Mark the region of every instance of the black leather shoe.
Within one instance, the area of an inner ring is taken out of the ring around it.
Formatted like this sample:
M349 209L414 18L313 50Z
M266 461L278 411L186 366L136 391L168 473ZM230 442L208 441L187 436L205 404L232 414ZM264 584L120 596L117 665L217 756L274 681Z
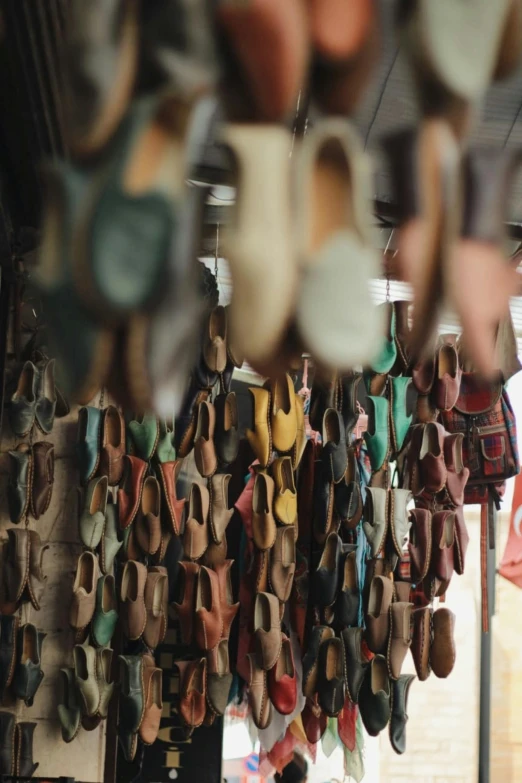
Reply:
M407 703L410 687L412 683L415 679L415 675L407 674L401 674L397 680L392 683L392 708L390 726L390 741L394 751L398 754L403 754L406 749L406 724L408 720L407 709Z
M347 468L342 480L334 488L334 500L335 508L345 528L351 530L356 528L362 516L363 510L363 504L361 490L359 469L354 448L348 448L347 453Z
M313 430L320 432L323 424L324 415L327 409L336 407L337 383L337 375L335 375L328 381L320 381L314 378L311 392L309 421Z
M303 694L312 700L317 692L318 682L318 668L319 652L322 642L327 639L333 638L334 634L333 630L326 626L315 626L311 630L305 653L303 657Z
M2 615L0 618L0 696L11 683L14 675L16 659L17 645L17 636L19 625L19 616Z
M345 700L344 655L342 641L338 638L331 638L322 642L319 652L318 677L318 693L320 706L329 717L336 717L343 708Z
M339 590L340 574L340 567L342 551L342 542L337 533L334 532L329 534L314 578L315 600L317 606L323 609L332 606L335 602Z
M336 484L343 480L347 466L347 452L345 430L344 423L341 414L333 408L328 408L324 414L322 430L323 448L321 454L321 460L327 477Z
M340 571L341 576L340 585L340 590L336 601L334 613L335 622L335 626L338 630L342 630L348 627L357 625L358 621L360 598L356 559L356 551L351 551L345 555L342 559Z
M19 777L24 778L31 778L40 764L33 762L33 741L34 731L37 724L32 722L19 722L16 726L16 772Z
M361 647L363 631L361 628L346 628L341 634L344 646L345 662L345 675L348 694L351 700L354 704L358 704L359 694L360 690L368 663L363 660Z
M240 436L239 435L238 414L237 401L235 392L231 392L227 394L221 394L216 397L214 403L216 418L214 437L214 442L217 456L219 461L224 465L230 465L236 458L238 453Z
M357 372L354 372L349 374L340 376L338 384L338 408L341 412L344 421L346 440L348 444L351 440L351 436L359 418L360 408L366 410L366 400L367 394L362 374Z
M28 623L19 628L17 644L18 650L17 659L13 680L13 689L17 698L22 699L27 706L31 706L35 695L43 679L44 674L41 668L41 657L42 647L46 634L37 630L33 624Z
M390 719L391 709L391 702L390 683L386 659L383 655L376 655L367 668L359 692L359 698L358 702L361 718L368 733L372 736L377 736L387 725Z
M14 714L2 711L0 714L0 777L4 776L10 776L16 774L15 765L15 756L14 752L15 746L15 729L16 727Z
M314 537L319 544L324 543L331 529L334 507L334 491L335 485L329 479L322 460L316 460L314 467L313 496L313 519Z
M12 523L17 524L21 521L28 512L31 492L31 482L30 484L32 461L32 453L28 444L23 443L18 445L16 449L9 452L9 473L7 489L7 497L10 519Z

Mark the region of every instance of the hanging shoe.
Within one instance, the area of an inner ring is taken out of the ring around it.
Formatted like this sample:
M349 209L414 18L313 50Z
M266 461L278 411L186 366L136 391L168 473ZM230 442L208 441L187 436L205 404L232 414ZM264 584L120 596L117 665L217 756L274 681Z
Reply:
M222 638L229 639L230 631L233 622L239 610L239 602L234 603L234 599L230 569L235 561L229 559L215 568L218 578L219 592L220 612L223 624L222 633Z
M80 481L83 484L87 484L94 476L98 468L100 456L99 452L100 446L100 435L102 416L102 410L90 406L80 408L78 416L78 427L76 447L77 458L79 463Z
M92 636L94 641L97 646L102 647L109 645L114 633L118 619L116 590L114 576L107 574L102 576L98 579L96 593L96 606L92 624Z
M385 463L389 454L389 401L385 398L381 397L367 396L368 429L364 433L364 437L373 472L380 470Z
M111 486L117 484L121 481L124 468L123 461L123 457L125 453L125 423L122 414L115 406L109 405L105 410L103 414L101 426L102 431L99 470L101 476L108 476L108 481Z
M182 463L182 459L173 461L163 462L158 463L158 469L161 480L162 490L162 506L168 516L172 531L175 536L179 536L183 534L185 521L184 516L185 502L185 498L178 498L176 485Z
M283 377L277 378L273 381L267 382L267 386L270 390L271 396L270 424L273 448L279 452L285 453L291 451L296 439L297 431L297 422L294 386L290 377L287 372Z
M270 699L268 698L267 679L267 674L266 670L258 665L256 655L247 654L250 669L249 690L249 701L252 712L252 716L254 723L258 729L264 729L268 727L270 723L272 715L272 707Z
M101 541L104 532L106 521L106 511L108 492L108 481L106 476L102 476L104 477L92 479L87 488L85 499L84 509L80 517L79 526L79 533L82 543L87 547L93 550L97 548Z
M458 400L460 389L460 384L462 373L457 349L455 345L450 343L444 343L438 348L436 361L437 363L437 372L433 392L433 400L436 406L440 410L447 411L452 409Z
M230 671L228 639L222 639L214 649L207 654L207 702L210 708L218 715L223 715L226 709L233 679L233 676Z
M217 459L214 442L214 435L216 416L215 410L212 403L206 401L201 403L198 408L197 424L194 442L194 455L197 468L201 476L209 478L217 471Z
M147 467L146 463L138 458L128 455L124 455L123 460L124 464L122 480L117 492L117 499L119 515L119 526L122 531L130 526L134 520L138 512L142 489Z
M153 476L148 476L145 480L143 484L139 509L133 524L136 540L142 551L146 555L155 555L161 547L161 494L160 485L157 479Z
M254 413L253 418L254 426L252 430L247 428L246 433L247 440L252 448L256 457L259 461L261 467L264 468L268 465L272 454L272 446L271 429L269 423L270 392L265 389L255 388L248 388L253 401L253 407Z
M221 616L219 594L219 582L217 574L213 571L205 567L201 567L197 575L196 586L194 629L195 640L199 649L207 651L214 649L220 640L222 633L223 622Z
M72 627L77 630L85 628L91 621L95 610L96 600L96 591L99 574L99 567L97 557L90 551L84 551L80 556L77 566L76 574L73 586L73 598L70 610L69 621Z
M334 612L334 618L335 626L341 631L349 626L353 626L358 624L360 598L359 585L355 552L350 552L344 557L344 561L340 570L342 580L340 586L340 590L336 600Z
M269 697L276 710L282 715L289 715L293 713L296 707L297 701L297 680L292 648L291 640L283 634L281 652L276 664L267 674L267 684Z
M34 732L37 724L33 722L23 722L19 721L16 726L16 739L15 743L16 749L16 773L18 777L25 778L29 778L33 776L40 763L33 761L33 744Z
M13 687L16 697L24 701L27 706L32 706L34 697L44 677L41 667L43 642L47 634L36 630L34 625L28 623L19 628L17 643L19 657L15 668L13 680Z
M269 581L272 591L282 603L287 603L290 599L296 568L296 542L294 532L290 527L279 527L276 532L276 536L274 545L270 550L270 562Z
M164 639L167 631L168 617L168 579L167 570L160 566L154 566L149 568L144 592L144 597L147 614L147 621L143 635L143 639L146 645L151 649L155 649Z
M17 446L15 450L8 452L9 456L9 472L7 490L7 497L10 521L14 524L19 524L28 512L31 498L32 490L31 484L33 459L32 451L28 444L22 443Z
M391 604L390 617L390 635L387 655L389 675L391 679L396 680L399 678L403 662L412 643L412 613L414 605L408 602L397 601Z
M234 507L229 508L229 484L232 477L230 474L223 474L214 474L211 479L211 496L210 513L209 517L212 536L215 543L220 544L225 538L226 534L226 530L234 512Z
M31 500L31 509L33 517L37 520L45 513L49 507L52 497L54 478L54 467L55 463L54 444L43 442L39 442L34 444L32 448L33 458L33 470Z
M176 612L178 618L182 643L187 646L191 644L193 640L195 608L196 583L200 568L199 564L181 561L179 565L179 572L177 588L176 589L177 601L173 601L172 605Z
M415 679L415 675L407 674L401 674L399 678L392 683L392 695L391 700L392 708L389 728L391 745L397 754L403 754L406 750L406 725L408 720L407 707L409 692L412 684Z
M135 451L136 456L146 462L150 462L156 451L159 439L160 431L160 426L157 417L152 413L146 413L140 416L137 416L128 423L128 428Z
M147 567L141 563L134 561L127 561L124 567L121 584L121 594L120 617L125 636L130 640L135 640L141 637L145 629L147 617L144 595L147 577Z
M18 636L18 632L20 621L18 616L1 615L0 620L0 694L4 693L5 689L9 687L13 679L18 652L17 648Z
M39 428L44 434L48 434L52 431L56 409L57 399L55 384L55 360L51 358L39 371L37 396L35 408L35 417L36 423Z
M109 703L115 690L115 684L111 678L111 673L113 650L107 646L96 650L96 674L100 697L97 713L103 719L107 718L109 707Z
M178 668L183 669L180 684L180 704L179 708L180 716L185 724L190 728L197 728L202 725L205 718L206 710L206 692L207 670L207 662L205 658L192 661L183 665L178 663Z
M162 693L162 669L154 666L145 666L143 675L144 709L143 718L139 730L139 736L144 745L151 745L156 741L159 731L163 708Z
M113 502L112 497L108 499L105 514L105 525L103 534L99 548L100 552L100 563L102 571L106 574L112 572L115 558L122 546L123 542L118 539L118 510L117 505Z
M376 655L366 669L359 693L358 701L360 714L365 728L370 736L377 736L387 725L390 719L391 711L390 699L391 695L390 682L387 669L386 658L382 655Z
M159 434L156 451L156 460L161 464L176 461L176 456L174 425L172 421L163 418L159 420Z
M27 361L24 365L19 377L16 389L9 402L8 409L9 419L12 431L19 438L25 437L33 427L35 420L36 404L38 396L39 380L39 371L32 362Z
M326 714L331 718L336 717L343 708L345 699L344 658L344 652L342 642L339 638L330 638L322 642L319 651L318 676L318 687L319 703Z
M393 583L389 578L382 576L374 576L371 583L366 616L366 627L365 638L370 650L375 653L380 653L385 652L388 640L390 627L390 606L392 606L393 596Z
M81 710L77 695L74 678L74 668L61 668L60 672L62 684L62 699L57 708L63 741L69 743L73 741L79 732L81 724Z
M287 456L274 460L272 470L275 486L273 509L274 515L281 524L288 525L292 525L296 532L297 518L297 497L295 481L291 458Z
M270 670L276 663L280 653L282 642L280 612L280 603L276 596L264 592L256 594L254 608L254 634L261 667L266 671Z
M275 488L274 480L267 473L259 472L255 476L252 500L252 532L254 544L261 551L268 550L272 548L276 540L276 523L273 514L273 500Z
M456 650L454 637L455 615L449 608L441 607L434 612L432 620L433 634L430 649L430 661L431 667L435 675L440 678L446 678L452 672L456 658Z
M298 152L296 167L296 192L299 197L297 231L299 246L299 264L302 270L296 309L297 325L305 346L317 360L328 367L346 370L372 359L378 352L382 333L382 317L373 306L368 281L379 274L380 260L371 240L370 187L368 163L355 132L345 120L335 118L322 121L307 133ZM351 292L348 302L345 291Z
M319 652L323 642L334 637L334 632L332 628L325 626L314 626L311 630L302 663L303 671L303 695L309 699L313 699L318 691L319 681Z
M218 306L211 311L208 321L208 327L204 334L203 354L206 365L212 372L219 373L224 372L227 362L227 318L224 306Z
M0 774L3 776L11 776L16 774L15 740L16 724L16 719L14 714L10 712L0 711Z
M125 735L133 734L138 731L142 722L145 706L143 688L143 660L145 656L135 655L119 655L118 659L120 664L120 707L119 730Z
M383 550L386 540L389 521L389 509L390 495L388 491L377 487L368 487L367 490L363 515L364 519L363 524L363 530L367 540L371 548L371 557L376 558Z
M191 486L187 503L186 519L185 530L183 536L183 548L185 557L193 560L197 560L202 557L208 547L210 541L209 522L209 515L210 497L207 487L194 482Z
M216 415L216 422L214 438L215 446L218 459L222 465L226 466L234 462L238 454L240 438L239 430L237 401L235 392L231 392L227 394L221 394L216 397L214 404Z
M290 155L292 144L291 134L286 128L269 125L255 126L229 125L223 130L222 141L231 155L236 173L240 180L236 205L237 219L230 222L223 237L224 252L229 262L233 283L232 300L229 309L231 339L239 352L254 366L268 364L276 355L293 313L297 281L297 269L292 239ZM271 225L270 236L265 231L265 225ZM271 162L271 166L264 165L267 160ZM262 81L267 84L265 74Z
M403 446L409 429L413 420L413 415L416 409L417 397L412 379L408 377L392 377L390 380L390 424L391 446L393 454L398 454L401 450Z
M331 532L327 539L317 568L314 575L314 592L316 604L323 610L334 605L339 589L339 580L342 550L342 542L337 533Z
M100 701L100 695L96 672L96 653L95 648L87 644L83 645L76 644L73 649L73 654L75 677L75 683L82 707L82 713L89 717L95 715L98 709Z

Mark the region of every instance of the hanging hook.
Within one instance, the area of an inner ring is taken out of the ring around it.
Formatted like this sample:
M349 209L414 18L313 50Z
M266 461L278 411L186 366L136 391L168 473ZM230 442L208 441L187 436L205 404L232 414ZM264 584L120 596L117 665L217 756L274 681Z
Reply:
M217 222L216 229L216 237L215 256L214 273L216 281L217 281L218 277L218 267L219 245L219 228L220 224L218 223Z

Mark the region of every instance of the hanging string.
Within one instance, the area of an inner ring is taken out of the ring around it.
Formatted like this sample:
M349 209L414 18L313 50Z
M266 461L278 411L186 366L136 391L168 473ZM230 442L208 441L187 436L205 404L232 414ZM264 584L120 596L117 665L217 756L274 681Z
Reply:
M221 224L217 223L216 228L216 238L215 253L214 274L217 284L218 276L218 268L219 246L219 230Z

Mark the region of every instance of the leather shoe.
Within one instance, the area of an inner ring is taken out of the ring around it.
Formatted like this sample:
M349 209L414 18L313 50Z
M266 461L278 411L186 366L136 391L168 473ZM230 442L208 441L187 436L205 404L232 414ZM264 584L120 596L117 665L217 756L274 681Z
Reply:
M354 530L358 525L363 513L363 505L360 480L359 469L354 447L350 447L347 451L347 467L341 482L335 485L334 490L334 498L335 508L340 517L342 525L348 530Z
M18 615L2 615L0 618L0 696L4 693L5 689L10 685L13 678L17 656L17 644L19 624L20 622Z
M81 711L78 699L74 679L74 668L61 668L60 672L62 683L62 700L58 705L57 711L59 720L61 727L62 738L64 742L69 743L76 737L80 729L81 723Z
M175 460L159 463L158 468L162 486L163 496L162 506L169 519L173 534L176 536L182 535L184 531L184 520L185 498L178 498L176 486L180 469L181 469L182 460Z
M413 621L412 656L419 681L425 681L429 676L431 671L430 662L431 627L432 623L433 609L428 606L415 609L413 612Z
M35 365L30 361L26 361L19 376L17 387L10 400L8 409L10 425L13 432L17 437L24 437L29 433L33 426L35 421L35 414L39 380L39 372Z
M205 658L193 661L184 666L178 665L182 673L180 685L180 705L179 707L180 715L186 725L190 728L196 728L202 725L206 714L206 696L207 662Z
M90 551L84 551L79 557L73 588L73 598L70 611L70 623L72 627L78 630L85 628L91 621L95 610L97 581L99 576L99 570L98 561L95 555Z
M222 635L222 621L220 609L218 575L213 571L203 566L199 570L196 581L196 593L194 627L195 640L199 648L206 651L211 650L218 644Z
M43 679L44 674L41 668L42 652L42 647L46 634L37 630L33 624L28 623L19 628L17 641L18 653L18 660L15 668L13 680L13 689L16 697L24 701L27 706L32 706L34 697Z
M389 413L389 403L387 399L382 397L377 397L368 395L367 400L368 427L364 434L364 437L370 460L372 471L375 472L382 468L389 453L389 427L388 423Z
M105 476L90 481L86 492L84 508L80 517L79 526L80 539L85 546L91 549L96 549L101 541L105 527L106 519L106 510L108 494L108 478Z
M357 625L358 621L360 598L357 568L356 557L356 551L346 553L343 564L343 559L341 559L341 564L342 581L335 605L334 618L336 627L341 631L349 626Z
M363 636L363 632L361 628L345 628L341 634L344 646L345 664L345 672L346 684L349 697L353 704L357 704L361 685L364 677L365 670L368 664L363 658L361 648Z
M317 692L318 686L319 651L323 642L334 637L334 630L327 626L314 626L311 631L303 658L303 693L308 699L313 699Z
M80 476L80 481L82 485L87 484L94 476L98 468L100 456L100 436L102 413L100 409L90 406L80 408L78 416L78 425L76 447Z
M390 720L391 710L390 701L391 697L389 676L385 657L381 655L376 655L366 669L359 693L359 711L365 728L370 736L377 736L386 726Z
M134 454L145 462L149 462L155 454L158 445L160 434L160 427L157 417L152 413L148 412L129 421L128 428L134 447Z
M153 476L148 476L143 483L142 493L139 508L134 523L134 529L136 540L141 549L145 555L154 555L159 551L162 541L161 512L161 490L158 480Z
M285 456L274 460L272 470L275 486L273 510L275 516L281 524L296 526L297 520L297 496L291 457Z
M183 537L183 549L185 557L193 560L197 560L203 556L209 544L210 535L209 530L209 513L210 497L207 487L194 482L191 486L187 506L186 520L185 529Z
M32 452L28 444L22 443L17 446L15 450L9 451L9 472L7 490L7 497L10 521L14 524L19 524L28 512L31 498L31 492L33 457Z
M292 589L296 567L296 545L294 531L288 527L282 527L277 529L275 543L270 552L270 565L269 580L272 590L279 600L284 603L289 601Z
M145 707L143 689L143 660L145 656L135 655L118 655L120 666L120 699L119 722L119 730L127 734L137 733L141 724Z
M128 639L135 640L141 637L145 629L147 617L144 594L147 577L147 567L141 563L129 559L125 564L122 577L121 588L121 598L120 613L123 630Z
M434 513L432 519L432 533L433 539L430 572L438 579L445 582L449 582L453 574L455 558L455 512L447 510Z
M143 635L143 639L146 645L151 649L155 649L164 639L167 631L168 615L168 577L166 568L159 566L152 566L148 570L144 593L144 598L147 616L146 626Z
M115 558L122 546L123 542L118 539L118 510L116 504L112 502L108 502L106 507L105 518L105 527L100 546L100 562L103 573L108 573L112 572Z
M262 551L271 549L275 542L276 538L276 523L273 514L273 502L275 487L274 481L267 473L259 472L255 475L252 499L252 533L255 546Z
M291 642L289 638L283 634L281 652L275 665L267 674L268 693L271 701L276 710L283 715L289 715L295 710L297 702L297 681Z
M73 647L73 654L75 677L75 683L82 707L82 713L89 717L94 716L99 708L100 696L96 673L96 653L95 648L87 644L80 645L78 644Z
M256 594L254 606L254 632L260 665L266 671L270 670L276 663L280 653L282 641L280 613L280 603L276 596L264 592Z
M254 411L253 416L254 426L253 430L247 428L246 435L248 441L256 457L259 461L261 467L266 467L269 463L272 451L272 446L271 433L269 424L270 392L265 389L254 387L249 389L253 402L253 407Z
M191 645L193 638L193 631L195 604L196 582L200 567L197 563L183 562L179 562L179 572L177 588L177 596L178 600L173 602L172 606L174 607L178 618L183 645Z
M460 367L459 358L456 346L451 343L443 343L438 350L436 359L437 363L436 376L432 392L433 396L433 401L439 410L447 411L452 409L455 405L459 396L462 371Z
M385 652L389 633L389 612L393 599L393 583L389 578L382 576L374 576L371 582L366 620L366 631L365 636L368 646L372 652L377 653Z
M96 606L92 624L92 637L97 646L103 647L107 646L110 642L113 636L118 619L116 591L114 576L110 574L101 576L98 580L96 591Z
M435 675L440 678L446 678L452 672L456 658L456 650L454 638L455 618L455 614L449 609L445 607L441 607L434 612L432 620L433 632L433 637L430 649L430 661L431 667Z
M54 445L46 442L36 442L32 448L33 458L32 462L33 470L31 494L31 509L33 517L37 520L46 512L49 507L51 501L54 481Z
M123 470L122 481L117 493L120 529L124 530L130 526L134 520L138 512L142 488L147 468L147 463L136 457L128 455L123 455Z
M410 572L412 583L420 583L426 576L430 567L432 546L432 513L426 509L416 508L411 510L409 515L411 524L410 531L408 549L410 557Z
M319 702L324 712L330 717L336 717L343 708L345 699L344 656L342 641L334 637L323 641L319 651L318 674L318 688Z
M412 633L411 620L413 604L406 602L396 602L391 604L390 621L390 633L388 647L388 664L390 677L395 680L400 676L402 665L412 642Z
M340 482L344 477L347 466L347 450L345 434L345 427L340 413L336 410L332 408L328 408L325 412L323 420L322 430L323 448L321 454L321 461L323 465L324 474L329 480L336 484Z
M285 453L290 451L295 443L297 432L297 422L294 386L290 377L287 373L271 382L266 383L271 392L270 422L273 448L279 452Z
M384 548L388 526L389 518L389 500L390 496L388 491L384 489L376 487L367 487L366 497L363 514L363 529L371 549L371 557L376 558Z
M57 400L55 381L55 360L51 359L40 366L39 373L37 395L35 410L35 416L37 425L44 434L49 434L52 430L55 416Z
M15 741L16 721L15 716L12 712L0 711L0 776L11 776L16 774L15 765L16 760L15 755Z
M389 731L391 744L394 750L398 754L403 754L406 749L406 725L408 720L407 709L407 703L409 692L412 682L416 679L415 675L405 674L392 683L392 696L391 701L392 707Z
M323 609L330 607L335 603L339 588L341 556L342 552L342 542L337 533L330 533L326 541L314 578L314 585L316 601L317 605Z
M249 689L249 699L254 723L258 729L265 729L271 723L271 702L268 697L267 686L267 674L264 668L259 666L255 655L247 654L250 668Z
M229 508L229 486L231 475L219 473L211 477L211 483L210 526L213 540L217 544L221 544L226 538L226 530L234 512L234 507Z
M231 626L239 610L239 602L234 603L232 583L230 570L234 562L233 560L225 560L225 562L216 566L215 569L218 579L220 611L222 623L222 638L227 639L229 638Z
M225 369L227 362L227 318L226 309L222 306L217 306L211 312L208 319L208 327L204 334L203 355L207 367L213 372L218 373L222 373Z
M231 392L227 394L221 394L217 396L214 402L216 417L214 440L217 457L221 464L228 465L235 461L238 453L240 439L237 400L235 392Z
M115 406L109 405L104 412L101 426L102 430L99 470L101 476L107 476L109 484L112 486L118 484L122 477L124 468L123 461L123 457L125 453L125 423L122 414Z
M230 671L228 641L228 639L222 639L215 648L208 653L207 658L207 701L210 708L216 715L223 715L226 709L229 695L233 680L233 676Z
M139 729L139 736L144 745L151 745L156 741L159 730L163 708L162 693L162 669L153 665L149 666L145 665L143 669L143 678L144 710L142 720Z
M444 439L444 458L447 470L446 483L446 493L451 503L457 507L464 505L464 491L469 478L470 472L468 467L464 465L462 449L464 437L463 433L456 433L454 434L446 435Z
M215 421L216 417L214 406L211 402L205 401L199 404L198 411L196 432L194 442L194 455L197 468L201 476L208 478L216 472L217 468L217 459L214 442Z

